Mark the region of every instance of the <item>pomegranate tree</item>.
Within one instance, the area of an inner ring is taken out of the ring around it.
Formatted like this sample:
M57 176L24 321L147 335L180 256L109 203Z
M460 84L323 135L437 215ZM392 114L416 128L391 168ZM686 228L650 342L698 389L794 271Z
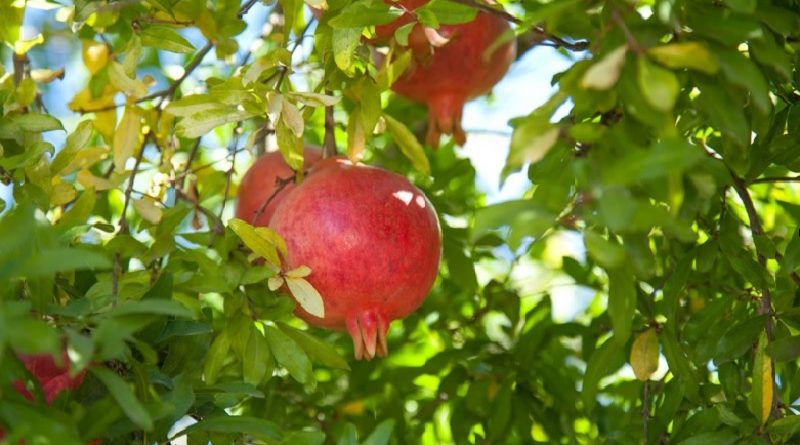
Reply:
M266 154L255 161L243 178L238 191L238 200L235 215L253 225L266 226L275 210L286 194L295 187L293 179L295 173L284 160L281 152L272 152ZM321 151L316 148L306 147L304 151L304 166L309 168L321 159ZM283 184L279 182L289 180Z
M315 317L298 307L297 314L311 324L323 327L347 330L353 339L356 359L384 356L387 352L386 334L390 321L405 317L421 305L436 278L440 256L441 236L436 212L425 196L404 177L382 169L353 163L340 159L327 159L317 164L302 183L285 196L270 220L269 226L283 237L288 247L285 271L308 265L312 272L307 278L322 296L324 303L324 318Z
M474 20L465 24L441 25L436 31L424 29L420 23L414 26L409 37L409 47L413 54L411 67L391 86L395 92L417 102L424 103L429 107L429 122L426 143L438 148L441 134L452 134L457 145L465 145L466 135L461 125L463 107L466 101L489 92L496 83L501 80L515 58L516 44L510 33L510 26L505 20L487 12L478 12ZM391 24L376 27L377 40L387 40L400 26L416 21L412 11L428 2L426 0L401 0L397 4L408 11Z

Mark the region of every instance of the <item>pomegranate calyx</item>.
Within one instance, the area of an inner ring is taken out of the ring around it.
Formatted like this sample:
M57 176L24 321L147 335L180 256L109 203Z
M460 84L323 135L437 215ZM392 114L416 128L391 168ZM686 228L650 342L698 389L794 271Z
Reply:
M367 309L357 313L348 315L347 320L347 329L353 340L354 346L354 355L357 360L365 359L370 360L376 356L383 357L388 354L388 349L386 337L388 329L388 324L385 317L376 311L371 309Z

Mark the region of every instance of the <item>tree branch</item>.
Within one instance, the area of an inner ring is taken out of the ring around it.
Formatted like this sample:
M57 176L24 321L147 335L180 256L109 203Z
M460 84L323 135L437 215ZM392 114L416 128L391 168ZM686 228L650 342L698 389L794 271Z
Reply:
M529 49L544 42L550 42L547 46L560 47L574 51L583 51L589 48L589 42L583 41L570 42L559 37L551 34L545 30L543 26L535 25L524 36L529 36L526 38L522 37L519 39L520 47L518 54L522 54ZM474 0L452 0L456 3L462 4L487 13L495 15L511 23L522 25L523 21L517 17L502 9Z
M765 234L752 198L743 179L731 172L734 188L744 205L750 224L751 232L754 238ZM773 312L771 300L771 295L769 287L765 285L762 289L762 294L759 305L758 312L759 315L766 315L765 331L767 335L768 342L772 342L773 338ZM770 356L773 388L773 394L771 410L772 416L779 417L780 413L777 407L778 395L775 379L774 361ZM767 263L766 257L759 250L757 242L755 246L758 262L766 271Z
M284 188L295 180L294 176L285 178L277 177L275 183L276 187L272 194L266 199L258 209L249 223L255 227L257 221L261 216L264 212L266 208Z
M334 108L333 106L325 106L325 127L324 144L322 152L322 158L325 159L336 155L335 131ZM331 95L331 91L326 91L326 95Z
M773 176L771 177L764 177L756 179L752 181L753 184L768 183L783 183L800 182L800 176Z
M190 64L185 67L183 74L166 88L136 99L134 103L138 104L160 98L172 97L180 86L202 62L204 58L213 47L212 42L207 42L207 44L197 52ZM83 109L77 110L81 113L92 113L112 110L127 105L125 102L120 104L113 104L96 108Z
M127 234L129 231L126 215L134 185L134 181L139 169L143 157L144 151L150 137L149 132L144 138L136 157L134 166L130 176L126 190L124 193L125 198L118 225L120 230L120 233Z

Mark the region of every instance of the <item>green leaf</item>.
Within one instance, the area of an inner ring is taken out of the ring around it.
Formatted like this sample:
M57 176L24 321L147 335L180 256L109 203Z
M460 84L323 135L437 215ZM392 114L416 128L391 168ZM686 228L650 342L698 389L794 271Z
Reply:
M132 300L122 302L104 315L112 317L117 317L129 315L156 315L192 319L196 318L194 314L182 304L180 302L168 299L148 299L136 301Z
M770 435L781 436L785 438L790 438L796 435L800 432L800 416L796 415L792 415L775 420L767 426L767 431Z
M268 371L274 369L273 358L270 352L268 343L264 335L254 327L251 327L249 336L245 350L243 365L243 377L245 382L250 383L257 386L263 381Z
M281 331L272 326L265 326L265 333L270 349L279 365L283 366L295 380L301 383L309 382L313 378L311 364L306 354L294 340Z
M226 332L222 332L215 338L205 356L205 360L203 370L204 379L207 384L212 385L216 382L230 349L230 339Z
M717 73L720 67L719 61L717 59L705 45L699 42L681 42L657 46L647 50L647 54L659 63L671 69L676 69L687 68L703 72L709 75L713 75Z
M109 369L98 367L92 367L91 372L106 386L118 405L130 420L139 427L146 431L151 431L154 425L151 416L142 404L137 398L126 382L118 375Z
M703 433L682 441L677 444L679 445L732 445L737 442L740 438L738 434L728 431L721 431L719 432L715 432Z
M464 4L448 0L432 0L416 10L417 14L423 11L427 11L433 14L436 18L438 23L444 25L451 24L459 24L472 22L475 18L477 14L477 9ZM500 10L499 6L497 9Z
M622 266L627 256L625 249L621 246L608 240L597 233L588 229L584 234L584 243L589 254L600 265L608 270L615 269Z
M59 352L61 343L58 332L53 327L42 321L29 318L13 318L9 320L4 320L0 317L0 321L8 325L4 328L0 328L9 332L8 338L11 345L14 350L24 354L53 354Z
M769 419L771 412L773 397L773 387L774 389L772 362L767 354L766 349L768 345L767 333L762 331L760 335L755 353L755 359L753 364L752 385L752 389L748 399L748 406L759 421L761 425L765 424Z
M348 74L353 74L352 64L353 62L353 56L357 47L359 46L361 40L362 28L347 27L343 28L333 28L333 35L332 45L334 56L334 60L339 69Z
M605 341L601 346L596 349L587 363L586 369L583 380L582 398L587 411L591 413L597 401L596 397L600 380L604 377L618 370L625 362L625 360L622 348L624 343L612 338Z
M277 323L278 327L288 336L292 338L308 355L311 359L326 366L345 370L349 370L350 368L346 360L337 353L332 344L320 340L308 333L292 327L283 323Z
M54 117L49 115L37 113L26 113L24 114L11 116L10 120L13 125L18 125L22 130L35 133L51 131L64 129L60 121Z
M389 419L382 422L376 426L374 431L362 442L362 445L387 445L391 439L394 428L395 421L393 419Z
M393 21L403 14L403 10L395 7L391 7L387 4L381 1L375 0L358 0L341 9L339 13L327 23L334 28L334 41L336 40L336 31L340 29L357 29L359 36L363 27L372 26L387 24ZM336 46L334 42L334 54L336 52Z
M387 125L387 129L394 139L403 154L411 161L414 168L426 174L430 174L430 165L428 159L422 146L419 142L416 137L403 123L384 113L383 116Z
M295 92L293 93L288 93L287 96L304 105L315 107L321 107L332 106L340 102L340 97L329 95L305 92Z
M680 85L675 74L671 71L652 64L644 57L638 57L638 64L637 79L639 88L645 100L655 109L664 112L669 112L674 108L680 89Z
M603 172L603 178L606 183L625 185L633 184L639 181L651 180L668 176L681 174L705 158L701 148L693 146L680 139L666 139L645 150L632 149L622 158L617 160Z
M636 308L636 284L632 273L626 269L616 269L608 271L609 280L608 311L613 327L615 340L625 343L630 336L632 324Z
M268 420L261 418L246 416L226 416L222 416L208 417L199 422L188 427L173 437L174 438L189 434L200 432L232 433L253 435L259 438L273 442L278 442L281 438L281 430L276 424Z
M796 335L777 339L770 344L768 350L770 356L777 362L791 362L800 357L800 335Z
M220 125L241 121L253 116L253 112L241 111L233 107L215 108L193 114L182 119L176 128L179 134L187 138L196 138L204 135Z
M35 252L22 263L19 272L19 276L25 276L29 278L46 276L62 272L85 269L107 269L111 267L111 261L104 255L95 252L77 248L61 247Z
M150 46L177 53L193 53L196 49L192 44L173 29L166 26L160 26L156 25L145 28L140 33L142 44L146 46Z
M719 340L715 357L715 361L718 362L725 360L737 359L750 350L765 327L766 316L756 316L737 323L731 326Z
M300 432L295 432L290 434L280 442L280 445L321 445L324 443L326 436L324 433L316 431L304 431Z
M86 147L92 134L94 128L92 120L83 120L67 138L64 148L56 155L51 164L50 168L53 175L57 175L63 171L72 161L80 150Z

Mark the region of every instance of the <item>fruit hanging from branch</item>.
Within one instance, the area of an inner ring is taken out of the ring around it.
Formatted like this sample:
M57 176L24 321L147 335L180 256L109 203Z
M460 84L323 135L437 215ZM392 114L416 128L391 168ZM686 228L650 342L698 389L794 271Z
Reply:
M456 143L463 146L466 142L466 135L461 125L463 105L469 100L487 93L500 81L508 70L516 55L516 44L507 21L491 13L480 11L472 22L451 25L443 24L437 29L426 28L419 23L414 26L408 38L409 47L413 54L411 66L391 87L395 92L417 102L424 103L429 107L429 120L426 141L431 147L438 147L441 134L452 134ZM376 42L386 41L393 36L399 27L417 21L412 12L425 4L428 0L400 0L399 5L408 11L391 24L376 27Z
M257 159L244 176L239 188L237 206L235 216L255 226L266 226L275 210L286 195L295 187L294 180L295 173L284 160L281 152L270 152ZM308 169L322 158L321 152L318 148L306 147L304 151L304 167Z
M382 169L353 163L340 159L328 159L318 163L301 184L285 196L270 220L269 226L283 237L289 250L283 269L290 270L307 265L313 272L306 278L322 296L324 304L324 318L313 316L298 306L297 314L311 324L329 328L347 330L353 339L356 359L370 359L387 354L386 334L391 321L405 317L418 308L426 297L437 275L441 246L441 234L436 212L426 197L404 177Z

